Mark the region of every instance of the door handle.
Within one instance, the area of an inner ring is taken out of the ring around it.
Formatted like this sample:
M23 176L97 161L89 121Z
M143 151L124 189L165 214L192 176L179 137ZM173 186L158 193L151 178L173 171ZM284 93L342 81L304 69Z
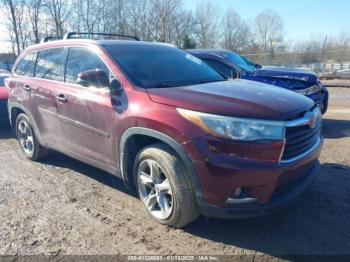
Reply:
M58 97L57 98L59 102L64 103L68 102L68 101L65 95L64 94L60 94L56 96Z
M27 91L25 92L30 92L32 90L30 86L28 85L24 85L23 88L23 90Z

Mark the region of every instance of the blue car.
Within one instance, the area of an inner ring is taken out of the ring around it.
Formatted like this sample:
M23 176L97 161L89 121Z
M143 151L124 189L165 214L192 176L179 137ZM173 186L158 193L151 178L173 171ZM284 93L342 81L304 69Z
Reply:
M266 83L289 89L304 95L312 99L320 108L323 114L327 111L328 103L328 91L326 87L321 84L317 76L312 72L304 71L306 70L268 66L262 66L234 52L226 50L208 49L189 49L188 52L204 61L222 75L228 78L239 78Z

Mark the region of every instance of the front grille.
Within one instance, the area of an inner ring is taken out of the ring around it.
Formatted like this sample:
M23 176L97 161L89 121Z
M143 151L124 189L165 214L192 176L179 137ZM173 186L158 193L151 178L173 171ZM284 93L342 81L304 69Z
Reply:
M286 141L284 151L281 160L287 160L295 158L311 149L319 140L320 138L321 124L321 120L317 120L315 127L311 127L308 123L302 125L287 127L285 135Z

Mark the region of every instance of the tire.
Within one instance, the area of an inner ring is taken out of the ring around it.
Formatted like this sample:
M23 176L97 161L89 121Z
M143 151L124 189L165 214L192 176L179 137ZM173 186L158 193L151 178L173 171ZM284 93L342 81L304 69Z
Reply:
M15 129L16 133L16 137L25 156L29 159L33 161L37 161L39 160L48 154L48 150L40 145L36 136L34 132L34 130L30 121L28 118L25 114L21 113L22 114L19 114L16 120L16 124Z
M150 145L144 148L137 154L134 164L134 177L135 187L146 211L150 217L160 223L171 227L180 228L194 221L199 215L198 206L195 198L195 194L190 182L186 168L175 152L169 147L162 143ZM152 171L154 175L152 179Z

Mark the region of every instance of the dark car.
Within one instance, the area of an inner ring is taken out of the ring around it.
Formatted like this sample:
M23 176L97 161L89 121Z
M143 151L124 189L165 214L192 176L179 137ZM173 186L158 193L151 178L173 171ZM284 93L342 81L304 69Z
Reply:
M0 71L0 123L7 121L8 112L7 111L7 102L9 95L8 90L6 89L4 81L5 81L5 78L9 76L9 73L3 72Z
M137 41L70 39L68 34L64 39L35 45L25 50L18 59L11 76L5 83L11 89L9 101L9 117L23 152L28 159L37 160L53 149L118 176L123 180L127 188L135 188L149 215L160 223L175 227L181 227L196 219L199 214L225 218L236 218L262 215L269 213L290 201L306 188L317 174L319 165L318 159L323 141L320 133L321 123L320 111L311 100L302 95L269 85L240 79L228 81L201 60L182 50L166 44Z
M266 83L292 90L311 98L321 109L322 113L327 112L328 102L328 91L326 87L321 84L316 74L300 69L287 68L270 66L262 66L234 52L226 50L206 49L191 49L187 51L204 61L222 75L228 78L239 78Z

